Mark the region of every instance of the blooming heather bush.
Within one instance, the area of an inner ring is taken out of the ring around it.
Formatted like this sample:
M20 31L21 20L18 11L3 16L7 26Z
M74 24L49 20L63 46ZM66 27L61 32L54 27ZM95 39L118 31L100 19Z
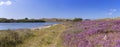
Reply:
M87 21L77 22L70 27L64 32L62 36L63 38L63 43L65 47L120 47L120 34L119 36L120 32L120 20L94 20L90 21Z

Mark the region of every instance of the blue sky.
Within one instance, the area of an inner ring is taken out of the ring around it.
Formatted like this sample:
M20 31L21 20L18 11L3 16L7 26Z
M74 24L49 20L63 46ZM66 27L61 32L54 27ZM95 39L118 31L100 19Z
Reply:
M0 17L3 18L3 17L6 18L16 18L14 19L21 18L26 18L24 17L33 18L73 18L77 17L87 19L94 19L105 18L109 18L120 17L120 0L0 0Z

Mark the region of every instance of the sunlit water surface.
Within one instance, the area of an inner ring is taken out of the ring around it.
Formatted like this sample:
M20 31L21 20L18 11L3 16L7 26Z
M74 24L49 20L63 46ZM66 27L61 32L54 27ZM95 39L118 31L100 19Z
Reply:
M58 22L42 22L44 23L40 22L36 22L38 23L0 23L0 30L5 30L12 29L10 30L17 29L25 29L38 27L46 26L47 25L58 24Z

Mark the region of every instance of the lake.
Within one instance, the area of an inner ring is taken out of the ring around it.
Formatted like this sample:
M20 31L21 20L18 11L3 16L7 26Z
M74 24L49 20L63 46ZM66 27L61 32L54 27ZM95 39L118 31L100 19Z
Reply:
M0 30L4 30L11 29L11 30L16 29L24 29L31 28L40 27L48 25L57 24L59 22L42 22L44 23L40 22L36 22L38 23L0 23Z

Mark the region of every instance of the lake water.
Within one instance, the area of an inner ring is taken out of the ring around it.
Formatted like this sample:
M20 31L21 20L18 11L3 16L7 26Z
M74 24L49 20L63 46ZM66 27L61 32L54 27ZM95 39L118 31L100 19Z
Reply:
M0 30L15 29L20 29L31 28L40 27L48 25L57 24L57 22L44 22L46 23L42 22L44 23L39 22L37 23L0 23Z

